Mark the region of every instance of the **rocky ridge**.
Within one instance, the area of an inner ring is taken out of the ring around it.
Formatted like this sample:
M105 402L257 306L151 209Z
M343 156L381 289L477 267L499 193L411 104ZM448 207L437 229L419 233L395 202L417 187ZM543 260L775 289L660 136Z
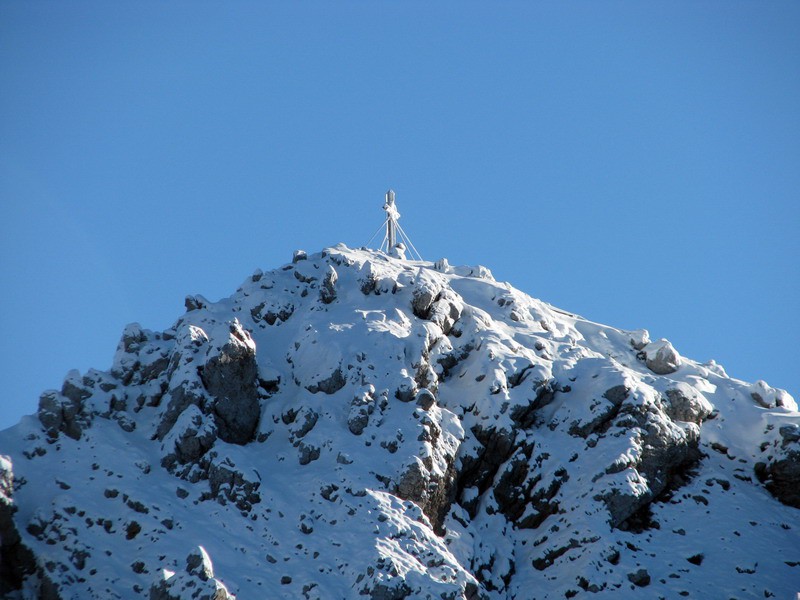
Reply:
M341 245L310 256L297 252L292 263L266 273L257 270L231 297L213 303L200 296L186 297L186 312L168 331L154 332L133 324L124 330L111 370L68 374L61 389L43 392L37 412L0 437L0 596L11 598L334 598L555 598L626 593L650 597L785 597L800 589L800 417L793 397L762 382L748 384L728 377L720 365L687 360L666 340L651 341L646 331L622 331L561 311L494 280L487 268L410 261Z

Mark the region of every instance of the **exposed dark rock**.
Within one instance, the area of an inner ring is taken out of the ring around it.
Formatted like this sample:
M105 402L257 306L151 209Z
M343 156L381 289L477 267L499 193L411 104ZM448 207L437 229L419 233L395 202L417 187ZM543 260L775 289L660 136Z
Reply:
M370 295L377 292L377 287L378 279L375 268L371 261L366 261L362 267L358 275L359 289L365 295Z
M138 323L133 323L126 326L121 337L118 348L126 353L131 354L137 353L148 340L147 334Z
M636 467L638 471L646 477L652 494L657 497L672 484L674 475L684 472L697 464L702 457L702 453L698 450L699 432L696 428L686 430L685 434L672 423L658 419L650 419L642 426L646 433L643 438L643 448L640 462Z
M448 336L456 322L460 318L462 310L462 303L455 293L456 292L446 289L441 292L428 311L428 320L440 326L444 334Z
M202 547L198 547L187 555L186 564L186 569L187 573L197 576L200 580L205 581L214 577L213 565L208 555Z
M436 402L436 399L434 395L430 390L426 388L422 388L417 392L416 397L416 404L424 410L430 410Z
M402 381L397 388L394 395L396 398L402 402L409 402L415 399L417 390L416 387L416 382L410 378L406 378L406 380Z
M179 435L175 443L175 455L178 462L183 464L196 461L208 451L213 445L217 437L216 433L216 428L211 424L206 423L201 414L198 412L191 416L191 421Z
M235 596L231 595L223 584L215 577L212 563L206 551L201 547L197 547L187 556L185 571L173 573L162 570L157 581L152 584L149 595L150 600L184 600L189 597L195 600L235 600Z
M260 417L260 408L258 394L258 368L255 357L255 346L250 336L237 322L230 326L230 337L217 354L213 354L205 363L202 373L202 380L210 395L215 398L214 413L220 438L225 441L237 444L245 444L253 439Z
M299 452L299 465L306 465L320 458L321 449L314 445L300 442L297 445Z
M186 311L189 312L196 310L199 310L206 307L207 302L202 296L196 295L187 295L184 302Z
M336 299L336 283L338 278L338 274L332 266L328 266L320 288L320 299L325 304L329 304Z
M306 389L312 393L322 392L331 395L343 388L347 381L340 367L332 372L330 376L310 385L306 386Z
M305 269L302 271L298 269L293 271L294 278L303 283L312 283L318 280L317 274L313 272L309 272Z
M241 511L249 511L253 505L260 502L261 498L258 492L260 485L260 481L252 481L239 469L227 459L220 462L212 462L208 469L208 480L212 496L223 505L226 501L234 503Z
M267 303L262 303L250 309L250 313L254 321L259 322L264 321L270 326L274 325L278 322L285 322L291 317L295 310L295 306L291 303L287 303L279 305L271 305L267 309Z
M595 432L602 432L606 431L613 421L620 413L623 402L627 399L630 390L625 385L618 385L606 390L603 395L603 400L594 400L590 405L590 411L593 416L590 420L576 421L570 425L569 434L585 438Z
M517 426L523 429L531 428L535 422L535 417L536 411L551 403L554 400L557 389L557 382L552 379L549 380L537 382L534 389L535 390L533 399L525 406L518 406L513 409L510 416ZM513 385L512 380L509 380L509 384ZM519 385L518 381L515 385Z
M315 426L319 418L319 413L307 407L298 413L302 418L300 419L295 418L294 423L295 425L291 428L292 432L292 439L295 440L305 437Z
M686 560L692 564L700 566L702 564L704 557L705 556L701 553L688 557Z
M141 531L141 526L137 521L132 521L127 524L125 528L126 532L126 539L131 540L135 538Z
M398 584L392 585L380 583L376 584L368 593L369 593L370 600L403 600L409 597L412 591L404 582L399 582Z
M188 407L193 405L198 407L204 414L206 411L207 398L204 391L197 382L188 382L184 381L178 386L169 391L169 399L166 410L159 423L156 431L156 435L158 439L162 440L173 427L181 415Z
M800 508L800 444L794 442L791 449L782 453L780 458L766 462L760 462L755 465L755 473L757 477L774 496L783 503L796 508Z
M492 483L501 465L506 462L514 450L515 433L505 429L497 429L493 427L484 429L476 425L471 431L481 445L480 451L475 455L469 454L462 456L457 481L456 491L457 497L462 498L464 490L471 488L477 488L479 495L486 491ZM473 518L477 511L476 497L473 501L466 502L462 500L462 505Z
M91 422L91 415L84 412L83 395L74 393L71 398L54 390L50 390L41 394L39 401L39 406L37 415L45 430L52 439L62 432L69 437L76 440L80 440L82 430L89 426Z
M781 438L781 447L785 448L792 444L800 443L800 426L796 423L792 423L790 424L784 425L779 428L779 434Z
M355 435L361 435L364 430L368 425L370 416L374 410L375 406L374 397L374 388L365 389L351 401L351 407L348 418L348 429Z
M648 484L644 491L635 495L620 494L617 490L612 490L602 496L610 513L612 527L626 528L630 526L637 532L654 526L647 505L654 500L680 486L686 479L683 475L693 468L703 455L697 448L698 437L676 434L677 429L669 432L673 424L661 420L651 419L642 424L642 429L646 432L642 440L642 453L639 461L632 465Z
M651 580L649 573L644 569L638 569L638 570L627 575L628 580L635 585L639 587L645 587L649 585Z
M547 551L544 556L537 558L532 561L532 566L539 571L543 571L553 565L556 560L571 550L580 547L580 542L574 538L569 540L567 545Z
M38 567L33 553L22 543L20 535L13 520L13 516L17 509L13 500L13 486L14 480L11 461L6 456L0 456L0 597L4 598L13 591L20 588L25 577L34 573Z
M530 491L536 480L532 479L525 486L530 470L529 464L532 448L526 447L518 450L505 465L503 471L494 487L494 496L501 512L505 514L512 521L517 522L525 510L526 506L530 501Z

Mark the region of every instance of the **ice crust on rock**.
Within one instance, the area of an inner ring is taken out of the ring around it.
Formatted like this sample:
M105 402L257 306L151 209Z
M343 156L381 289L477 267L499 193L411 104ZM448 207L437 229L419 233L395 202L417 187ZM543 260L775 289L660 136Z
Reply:
M42 393L38 413L0 435L0 596L12 598L150 598L160 600L251 598L561 598L579 595L658 597L788 597L800 589L797 533L800 528L800 418L793 397L760 381L751 385L728 377L715 362L700 364L683 357L665 340L651 342L647 330L621 331L554 308L492 278L489 269L419 262L339 245L315 254L296 251L291 263L270 271L256 270L233 295L214 303L198 295L187 297L186 312L167 331L155 332L133 323L124 330L109 371L69 372L61 389Z

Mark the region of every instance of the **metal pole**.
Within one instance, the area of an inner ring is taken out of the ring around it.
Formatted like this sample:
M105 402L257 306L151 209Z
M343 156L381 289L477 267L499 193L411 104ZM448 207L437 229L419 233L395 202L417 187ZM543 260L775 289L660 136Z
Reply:
M393 190L388 190L386 193L386 202L384 208L387 214L387 225L388 252L390 252L396 247L396 223L397 211L395 207L395 194Z

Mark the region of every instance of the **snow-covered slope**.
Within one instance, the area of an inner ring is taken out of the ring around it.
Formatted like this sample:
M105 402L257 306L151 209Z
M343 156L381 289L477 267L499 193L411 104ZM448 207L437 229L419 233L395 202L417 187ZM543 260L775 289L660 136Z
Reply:
M729 378L718 364L686 360L665 340L650 342L646 331L624 332L565 313L493 279L489 270L410 261L340 245L266 273L256 272L229 298L213 303L198 296L187 298L187 312L168 330L154 333L134 324L125 329L110 372L69 373L61 390L42 394L39 412L0 434L0 486L1 595L11 598L355 598L562 598L576 595L721 598L790 597L800 586L800 414L787 392Z

